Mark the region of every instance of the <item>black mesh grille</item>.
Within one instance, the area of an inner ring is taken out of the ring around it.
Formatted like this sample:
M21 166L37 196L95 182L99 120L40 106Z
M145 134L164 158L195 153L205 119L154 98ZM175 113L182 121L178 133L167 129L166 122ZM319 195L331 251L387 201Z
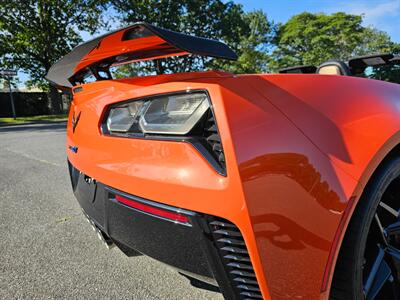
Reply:
M220 256L223 262L225 269L229 276L232 286L236 289L239 299L263 299L259 287L256 277L244 240L240 231L235 225L225 220L219 219L218 220L214 220L209 223L213 237L219 251Z
M213 114L211 110L210 110L208 114L207 119L205 123L205 130L204 135L208 144L209 145L213 155L217 161L224 170L226 169L225 161L225 157L222 145L220 136L218 131L216 122Z

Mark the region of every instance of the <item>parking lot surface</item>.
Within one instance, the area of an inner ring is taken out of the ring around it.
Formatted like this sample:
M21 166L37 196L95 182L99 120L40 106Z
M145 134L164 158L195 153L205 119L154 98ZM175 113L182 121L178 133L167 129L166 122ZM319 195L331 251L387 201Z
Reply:
M176 270L145 256L127 257L116 248L108 250L103 246L86 221L72 193L66 163L65 144L65 123L0 127L0 299L52 299L56 298L85 299L222 299L221 293L193 287L188 279L178 274Z

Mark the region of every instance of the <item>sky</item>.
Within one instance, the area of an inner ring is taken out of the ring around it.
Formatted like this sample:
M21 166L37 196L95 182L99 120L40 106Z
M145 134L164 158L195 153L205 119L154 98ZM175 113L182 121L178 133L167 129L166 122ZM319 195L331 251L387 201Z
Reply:
M364 15L364 25L369 26L373 26L388 33L394 42L400 42L400 0L311 0L234 0L234 2L242 4L245 11L251 11L260 9L266 12L268 18L276 22L284 23L293 16L302 12L321 13L329 14L340 11L353 14ZM22 84L28 79L27 75L19 71L19 77ZM86 33L82 33L83 40L87 40L93 37Z
M285 22L292 16L303 12L322 13L329 14L340 11L352 14L364 15L364 25L371 25L381 30L385 31L391 36L393 41L400 42L400 0L312 0L235 0L234 2L242 4L246 12L257 9L261 9L266 12L269 18L277 22Z

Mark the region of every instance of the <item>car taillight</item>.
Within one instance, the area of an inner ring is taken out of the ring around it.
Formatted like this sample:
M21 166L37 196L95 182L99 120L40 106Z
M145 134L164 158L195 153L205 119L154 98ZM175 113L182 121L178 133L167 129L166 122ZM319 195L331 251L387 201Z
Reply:
M205 92L198 91L196 92L189 92L156 96L147 99L127 101L113 105L109 108L108 115L105 121L106 131L110 134L147 134L184 135L188 134L204 115L210 107L209 99Z
M185 142L192 144L221 176L227 176L225 157L221 139L209 94L204 90L194 90L192 91L183 91L123 101L113 104L106 108L104 115L100 124L100 130L103 135L114 137L139 138L143 139Z
M179 213L174 212L149 205L130 199L124 197L119 195L115 195L115 200L123 204L133 208L140 211L153 215L166 219L176 222L183 223L189 223L189 218L186 216Z

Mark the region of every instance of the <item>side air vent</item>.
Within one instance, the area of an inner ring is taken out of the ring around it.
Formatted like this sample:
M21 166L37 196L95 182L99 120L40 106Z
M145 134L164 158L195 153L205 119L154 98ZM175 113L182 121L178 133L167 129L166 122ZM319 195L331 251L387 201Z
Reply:
M225 220L218 219L212 221L209 223L213 237L219 251L220 256L232 285L235 289L239 299L263 299L259 287L254 270L243 238L238 228L233 224Z
M224 170L226 169L225 161L225 157L222 145L220 136L218 131L216 122L213 114L211 110L210 110L208 114L207 119L205 123L205 130L204 135L208 144L209 145L213 155L217 161Z

